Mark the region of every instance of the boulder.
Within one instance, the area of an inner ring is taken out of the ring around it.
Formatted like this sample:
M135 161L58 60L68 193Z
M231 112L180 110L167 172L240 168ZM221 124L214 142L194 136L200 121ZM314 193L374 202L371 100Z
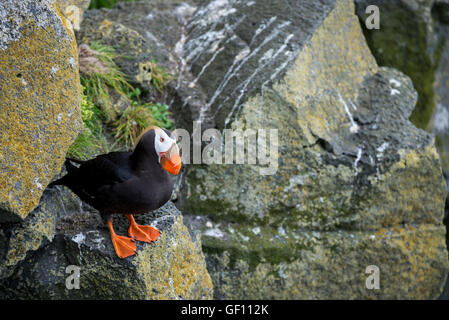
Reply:
M11 276L14 271L19 264L26 260L29 255L47 245L54 239L56 228L56 224L60 217L74 211L79 210L82 205L79 199L67 189L46 189L37 208L26 217L23 222L13 223L6 223L0 224L0 241L1 245L0 254L0 281Z
M436 104L436 93L433 85L436 77L435 73L441 61L442 48L445 42L447 31L444 30L448 22L446 17L449 13L449 2L445 0L432 0L428 1L414 0L399 0L391 1L377 0L373 1L355 0L357 13L360 19L368 43L379 65L397 68L411 78L419 94L417 106L411 116L411 121L421 128L427 128ZM368 15L365 11L368 5L375 5L379 8L380 16L380 29L367 29L365 21Z
M278 129L278 141L271 142L280 155L271 174L261 174L261 164L203 165L188 166L180 199L183 212L193 214L189 219L192 226L203 231L203 248L214 285L216 298L237 299L368 299L422 299L439 297L449 266L442 221L446 192L439 159L432 137L408 121L418 98L410 79L399 71L379 67L366 44L352 0L304 1L295 5L285 1L225 1L216 0L199 7L187 25L181 58L186 64L185 74L194 81L178 88L178 98L173 105L180 123L185 119L198 120L220 130ZM380 290L367 285L372 267L380 271ZM202 102L192 105L192 96Z
M47 184L59 174L67 149L82 127L80 112L81 95L78 74L78 52L72 27L60 13L65 5L77 5L87 2L73 1L58 1L60 12L52 0L38 1L22 1L20 5L9 1L0 3L0 51L0 65L5 66L0 72L0 79L2 92L0 118L4 133L0 139L1 154L0 199L1 212L0 237L0 299L208 299L212 297L212 282L207 270L198 235L190 234L183 222L182 214L170 203L152 213L135 219L142 224L152 224L163 233L155 244L138 243L138 255L122 260L117 257L110 240L109 232L94 209L83 203L65 187L46 188ZM119 234L127 234L127 223L125 217L116 217L114 225ZM138 35L134 30L118 27L119 32L128 30L130 35ZM5 23L5 17L11 17L12 23ZM123 45L131 39L124 38Z
M17 221L25 218L38 204L44 190L53 177L59 172L67 150L82 128L80 109L80 89L77 58L77 49L75 37L70 26L51 0L36 1L30 0L19 1L5 0L0 3L0 89L2 93L0 99L0 125L2 132L0 139L0 221Z
M157 227L163 233L154 244L138 243L137 255L123 260L117 257L109 237L109 232L104 226L98 213L88 210L69 211L69 214L63 214L56 222L55 233L51 242L47 242L37 250L30 251L25 260L16 267L9 277L0 282L0 299L210 299L213 293L211 280L207 270L199 239L191 235L183 223L182 215L171 202L160 209L144 216L136 216L136 222ZM114 226L118 234L127 234L127 223L124 215L114 218ZM79 270L78 283L71 278L76 270Z
M418 103L410 118L414 124L434 134L436 138L436 147L441 159L443 171L447 181L449 174L449 137L448 133L449 125L449 44L447 40L447 35L449 31L449 0L439 0L421 1L417 0L375 1L355 0L356 10L369 46L379 65L389 66L399 69L411 78L418 93ZM368 5L375 5L379 8L380 18L380 29L369 30L364 22L371 13L365 13ZM446 221L449 221L449 215L446 215Z

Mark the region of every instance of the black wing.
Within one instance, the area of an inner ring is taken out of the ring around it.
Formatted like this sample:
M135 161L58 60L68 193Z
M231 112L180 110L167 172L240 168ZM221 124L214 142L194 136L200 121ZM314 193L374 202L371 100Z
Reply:
M133 176L131 167L129 161L130 152L114 152L103 155L100 155L93 159L86 161L77 161L77 163L82 164L78 167L66 162L68 174L52 184L59 184L64 185L68 187L84 201L98 209L105 205L107 189L118 183L122 183L128 180Z
M93 186L101 186L124 182L132 177L132 172L129 163L129 154L122 152L116 152L98 156L97 157L82 164L79 169L81 176L90 181Z

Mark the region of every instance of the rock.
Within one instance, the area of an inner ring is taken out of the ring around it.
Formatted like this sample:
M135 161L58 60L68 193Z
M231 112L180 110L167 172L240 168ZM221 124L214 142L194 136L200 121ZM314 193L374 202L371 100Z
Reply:
M0 3L0 89L2 93L0 100L0 125L2 132L0 139L0 221L17 221L25 218L38 204L44 189L54 176L59 172L68 148L82 128L80 109L80 89L77 58L77 48L74 35L66 20L59 12L51 0L36 1L28 0L21 1L5 0Z
M57 4L62 14L71 22L74 29L78 31L80 29L80 25L82 21L84 12L87 10L90 4L91 0L57 0Z
M78 58L74 35L64 17L60 15L53 2L48 0L35 4L27 1L26 10L22 10L25 17L31 12L35 13L36 22L27 17L30 31L21 38L14 25L0 25L1 49L9 53L0 57L0 64L10 66L14 71L7 69L0 76L4 88L12 92L11 97L20 98L24 106L21 110L12 105L12 99L1 101L8 109L0 113L0 120L5 122L6 138L0 139L2 150L1 169L17 190L17 195L6 189L0 189L11 199L20 199L18 211L4 218L3 210L0 228L0 299L96 299L100 298L147 299L211 299L213 292L211 279L208 275L199 237L190 234L183 222L181 214L171 203L145 217L135 217L141 224L151 224L163 231L161 236L155 244L138 244L137 256L123 260L117 258L108 233L96 211L83 203L66 188L56 187L43 191L51 179L58 173L68 147L73 141L81 127L79 107L80 91L78 75ZM128 45L129 41L135 45L136 60L130 64L126 59L121 60L129 74L141 63L152 62L155 50L168 59L168 51L155 49L136 31L119 23L111 24L105 23L106 29L99 28L106 39ZM70 273L80 269L80 290L70 289ZM18 14L20 8L12 8L12 2L0 5L0 15ZM125 217L117 217L115 222L116 232L123 234L128 231ZM61 11L65 5L83 5L80 1L58 1ZM31 47L33 55L24 46L25 39L28 45L41 40L43 46ZM41 189L39 195L25 179L29 179ZM17 137L17 145L11 143L13 136ZM31 194L37 199L28 200ZM3 206L11 211L7 203ZM19 154L11 154L11 149Z
M437 96L436 97L436 107L433 112L428 128L436 137L436 145L441 158L442 164L446 177L449 177L449 98L449 42L447 42L443 50L441 62L437 70L435 82L434 84ZM449 33L449 25L447 29Z
M216 0L199 7L188 24L182 59L186 62L186 74L191 73L194 79L189 96L188 85L179 88L180 93L173 106L179 118L201 120L218 129L278 129L278 158L270 175L261 175L260 164L188 166L183 186L182 211L199 217L190 217L191 225L203 231L203 248L214 285L216 298L235 299L368 299L425 299L438 297L442 290L449 266L442 221L446 191L438 155L431 136L411 124L408 119L416 103L417 95L409 78L396 70L378 67L366 44L352 1L303 1L295 7L288 1L271 2L263 0L249 2ZM372 264L380 270L380 291L366 288L367 271ZM189 104L188 98L196 92L200 92L205 103Z
M411 117L411 121L419 127L433 133L436 137L436 146L441 159L444 175L449 178L449 137L447 133L449 126L449 77L449 44L446 39L449 31L449 1L443 0L419 1L420 0L376 1L355 0L356 10L369 45L379 64L397 68L412 78L414 85L418 92L419 96L417 105ZM368 30L364 22L367 16L365 10L368 5L377 5L380 10L380 30Z
M10 277L0 283L0 299L206 299L210 299L213 293L211 280L207 270L199 239L192 236L184 225L182 215L170 202L160 209L144 216L136 216L136 221L141 224L150 224L158 228L162 233L159 239L153 244L138 243L137 256L122 260L117 258L111 242L108 230L104 226L98 213L80 212L63 216L57 223L55 236L52 242L28 255L25 261L18 266ZM118 234L126 234L127 228L126 217L121 216L114 218L114 226ZM68 289L65 283L70 283L71 270L79 270L79 289Z
M379 65L397 68L411 78L419 94L418 103L411 117L412 122L419 127L424 129L428 127L429 122L437 104L438 95L434 87L434 83L436 79L436 71L441 63L442 49L446 40L449 9L449 0L432 0L428 1L416 0L401 0L393 1L377 0L373 1L367 0L355 0L357 13L360 19L369 46ZM365 10L368 5L377 5L380 11L380 29L367 30L365 23L366 15Z
M23 222L4 224L0 224L0 236L2 244L0 251L0 280L10 277L17 266L23 261L27 259L27 255L36 251L51 242L55 236L56 224L59 218L68 212L79 209L81 205L80 200L72 193L66 189L57 189L48 190L47 188L42 197L39 206L31 213L27 216Z

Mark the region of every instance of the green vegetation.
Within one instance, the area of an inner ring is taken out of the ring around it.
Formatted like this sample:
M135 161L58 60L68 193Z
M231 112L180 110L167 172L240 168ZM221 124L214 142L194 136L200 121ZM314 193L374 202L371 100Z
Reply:
M84 87L87 95L92 103L101 107L102 108L107 121L111 121L118 116L118 111L114 109L111 96L112 93L124 97L128 100L131 93L134 89L127 81L125 76L118 68L114 61L118 56L112 47L103 45L97 42L93 42L90 46L92 50L94 50L99 61L104 70L96 70L100 67L96 67L95 72L89 72L88 75L82 75L80 78L81 83Z
M81 107L82 119L84 123L84 129L68 151L68 156L80 159L86 159L91 158L98 154L119 150L129 150L135 145L136 139L145 128L155 125L168 129L172 129L173 125L169 118L168 106L160 103L150 102L143 102L142 93L139 88L135 88L127 81L125 76L115 64L114 59L118 57L113 48L97 43L92 43L91 48L95 54L95 59L88 60L91 65L80 67L81 72L80 81L83 89ZM150 69L154 71L154 88L161 92L169 79L169 75L153 61Z
M155 104L151 103L140 104L139 100L138 100L141 93L139 89L135 89L129 97L131 98L131 106L124 110L121 115L113 124L115 133L114 137L118 143L122 144L128 148L131 148L135 143L137 138L144 129L152 125L157 125L164 128L171 129L173 125L171 121L168 118L168 106L158 103Z
M89 9L108 8L113 8L117 2L133 2L136 0L92 0L90 4Z
M85 160L94 156L98 153L109 152L109 146L106 138L103 126L104 115L100 108L98 107L89 100L85 93L86 89L83 85L82 87L83 91L82 96L81 108L82 118L84 124L84 128L74 143L70 147L67 156L84 160Z
M159 67L156 61L152 60L149 65L148 68L150 73L151 71L151 82L154 87L160 92L162 92L166 84L170 79L171 81L171 76L165 72L164 68Z

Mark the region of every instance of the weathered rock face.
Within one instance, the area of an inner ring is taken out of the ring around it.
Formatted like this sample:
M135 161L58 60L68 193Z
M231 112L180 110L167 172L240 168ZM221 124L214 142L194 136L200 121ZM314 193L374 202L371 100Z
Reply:
M449 169L449 163L447 131L449 120L448 72L449 60L449 44L446 39L449 31L449 1L445 0L417 1L374 1L356 0L356 9L369 45L379 65L397 68L412 78L415 87L419 94L418 104L410 118L416 125L434 133L437 138L437 148L441 157L443 168L446 173ZM378 5L380 12L380 30L368 30L365 25L366 14L364 9L369 5Z
M138 244L138 252L136 256L123 260L117 258L107 231L97 213L77 211L61 217L56 224L56 233L51 243L48 242L38 250L31 251L25 260L17 266L8 278L0 282L0 298L5 299L17 298L24 299L210 299L213 293L211 280L208 274L199 239L193 239L183 223L181 213L170 202L162 208L143 217L136 216L137 223L150 224L161 230L162 234L155 244ZM73 267L79 267L79 289L68 289L66 283L72 280L67 280L73 271ZM127 225L125 217L116 217L114 225L117 233L126 235Z
M198 110L181 91L176 113L188 112L187 118L202 120L219 129L278 129L279 162L275 174L267 176L260 175L259 165L217 165L189 166L185 180L183 210L205 218L193 219L193 225L204 230L204 247L217 298L436 298L440 293L449 268L442 223L445 195L445 187L438 156L431 136L413 126L408 119L416 104L417 96L410 79L395 70L378 67L365 41L351 0L301 2L296 9L282 0L276 3L261 1L213 1L197 10L187 26L187 37L183 49L183 58L187 64L186 73L193 73L192 92L201 92L205 101ZM381 273L381 290L366 289L366 267L376 265Z
M163 233L155 244L138 244L138 255L124 260L117 258L108 233L97 212L83 204L73 193L62 187L47 189L42 193L48 183L60 170L67 148L73 141L81 127L79 104L80 96L77 48L70 24L64 19L51 1L24 1L23 8L10 1L0 3L0 16L16 17L13 24L0 24L0 66L4 66L0 72L0 81L2 85L0 120L5 129L0 140L1 153L0 158L1 208L13 211L8 216L2 211L0 229L0 299L120 299L207 299L212 297L212 282L207 270L199 239L189 233L178 210L170 203L159 210L136 220L143 224L153 224ZM116 217L114 225L119 234L127 234L127 223L123 217ZM74 270L80 270L80 289L69 289L76 281L72 279ZM60 11L67 5L83 6L83 1L59 1ZM134 43L125 32L122 44ZM134 30L119 27L119 33L126 29L130 35L139 35ZM19 19L19 11L25 18L32 12L34 18ZM143 49L148 48L142 37ZM134 67L130 63L128 72Z
M449 13L449 2L445 0L430 0L426 1L414 0L403 0L389 1L379 0L373 1L355 0L357 13L360 18L369 45L379 65L394 67L408 75L412 80L419 94L418 103L411 117L412 122L421 128L426 129L436 105L436 99L434 87L435 73L440 63L442 50L447 37L443 29L448 22L446 17ZM380 29L367 30L364 22L367 16L365 10L368 5L377 5L380 11Z
M411 116L411 121L419 127L423 128L435 135L437 150L439 154L446 179L449 175L449 138L448 134L449 122L449 84L448 80L449 70L449 45L447 36L449 32L449 1L443 0L417 1L419 0L375 1L356 0L356 12L360 19L369 46L379 65L394 67L411 77L419 95L417 106ZM368 30L365 23L367 16L365 10L368 5L377 5L380 11L380 30ZM445 221L449 221L448 215Z
M438 156L431 136L411 124L408 119L417 101L417 95L409 78L395 69L379 68L364 39L352 0L288 1L199 0L186 3L160 0L119 5L115 9L87 11L79 35L83 43L98 40L117 47L122 57L116 62L134 83L151 93L146 64L155 58L171 73L176 74L166 98L180 127L190 129L192 120L202 120L203 128L278 129L278 141L269 144L278 148L279 159L271 175L261 175L260 165L216 165L188 166L179 205L191 215L184 218L192 228L201 230L209 277L199 239L189 234L178 211L170 203L160 210L137 219L139 223L156 225L163 233L155 244L139 244L137 256L122 261L116 258L107 232L97 215L80 207L80 202L68 192L58 189L46 191L40 205L23 222L3 224L0 229L0 298L49 298L202 299L212 297L212 282L215 298L276 299L293 299L435 298L439 296L449 268L442 221L446 192ZM66 288L69 266L80 268L80 290ZM380 290L367 289L368 272L373 265L380 271ZM114 222L119 234L126 234L126 220L119 216Z
M41 200L39 206L29 214L23 222L15 223L6 223L0 224L0 237L1 241L0 258L0 281L11 276L16 267L25 260L27 259L27 255L41 248L49 243L53 240L55 234L56 226L59 217L74 211L79 210L81 203L69 190L45 190Z
M79 30L83 17L84 12L88 9L91 1L89 0L57 0L57 4L62 14L71 22L74 29Z
M36 2L31 0L21 1L5 0L0 3L0 91L0 125L2 132L0 139L0 221L24 219L38 204L43 191L54 175L58 173L63 162L67 150L81 129L80 100L80 89L77 59L77 49L74 35L66 20L58 11L53 1L49 0Z
M428 127L429 131L435 134L437 148L441 158L443 169L447 177L449 177L449 40L445 45L439 66L436 73L436 77L434 85L437 94L436 99L437 103ZM449 26L448 24L447 32L449 33Z

